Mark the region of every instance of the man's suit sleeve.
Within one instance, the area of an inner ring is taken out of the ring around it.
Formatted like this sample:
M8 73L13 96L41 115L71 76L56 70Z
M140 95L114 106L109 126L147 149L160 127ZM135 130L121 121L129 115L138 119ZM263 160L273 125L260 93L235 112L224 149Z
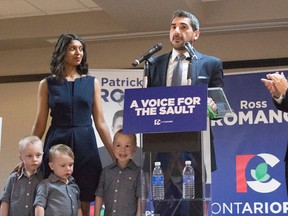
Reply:
M211 79L210 87L224 87L223 72L223 68L222 61L220 59L216 58L214 60L214 66Z
M282 111L287 112L288 112L288 90L287 88L286 93L281 103L278 103L273 99L274 104L276 108Z

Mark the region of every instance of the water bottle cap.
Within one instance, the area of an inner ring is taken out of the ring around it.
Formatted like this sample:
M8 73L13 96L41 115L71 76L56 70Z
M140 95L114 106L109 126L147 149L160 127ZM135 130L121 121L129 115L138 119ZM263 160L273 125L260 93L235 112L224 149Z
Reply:
M161 164L161 162L157 161L159 162L155 162L155 166L160 166Z
M186 166L187 165L191 165L191 161L185 161Z

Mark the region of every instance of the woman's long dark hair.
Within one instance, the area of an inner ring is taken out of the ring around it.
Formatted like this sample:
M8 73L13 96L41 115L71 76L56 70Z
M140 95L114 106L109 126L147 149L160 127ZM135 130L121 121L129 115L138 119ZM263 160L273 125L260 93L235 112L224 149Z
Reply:
M83 57L81 63L76 67L77 71L80 75L84 75L88 74L88 65L86 61L87 61L87 55L85 42L83 41L77 36L73 34L62 34L58 39L57 44L56 42L55 48L52 54L52 60L51 58L50 68L51 72L59 78L64 79L64 68L66 52L68 46L72 40L76 40L80 42L82 44L83 48Z

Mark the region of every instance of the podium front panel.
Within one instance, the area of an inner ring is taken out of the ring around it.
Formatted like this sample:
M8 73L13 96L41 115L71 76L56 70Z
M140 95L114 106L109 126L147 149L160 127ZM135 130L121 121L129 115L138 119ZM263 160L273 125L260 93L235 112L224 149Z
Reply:
M144 178L141 182L145 189L144 192L144 197L141 197L141 206L142 216L146 215L163 216L202 216L207 215L207 207L211 200L211 176L210 143L210 130L203 132L157 133L153 134L141 134L141 166ZM195 173L195 199L189 200L182 199L182 174L186 159L187 160L191 160ZM155 161L161 161L161 167L164 173L164 180L165 196L164 200L153 200L152 195L152 190L151 179Z
M200 145L199 145L201 138L201 132L180 132L178 133L163 133L147 134L143 134L143 152L159 152L159 150L162 152L169 152L190 151L200 151Z

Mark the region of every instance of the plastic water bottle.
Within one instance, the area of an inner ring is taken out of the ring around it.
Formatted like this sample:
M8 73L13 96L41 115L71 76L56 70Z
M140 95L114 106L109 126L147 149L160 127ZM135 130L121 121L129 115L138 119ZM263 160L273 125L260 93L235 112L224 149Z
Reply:
M155 162L155 166L153 171L152 182L152 189L153 199L156 200L163 200L164 198L164 178L163 173L161 167L161 162Z
M185 165L186 165L183 170L182 178L183 182L183 196L182 194L183 199L194 199L195 197L195 173L193 168L191 165L191 161L185 161Z

